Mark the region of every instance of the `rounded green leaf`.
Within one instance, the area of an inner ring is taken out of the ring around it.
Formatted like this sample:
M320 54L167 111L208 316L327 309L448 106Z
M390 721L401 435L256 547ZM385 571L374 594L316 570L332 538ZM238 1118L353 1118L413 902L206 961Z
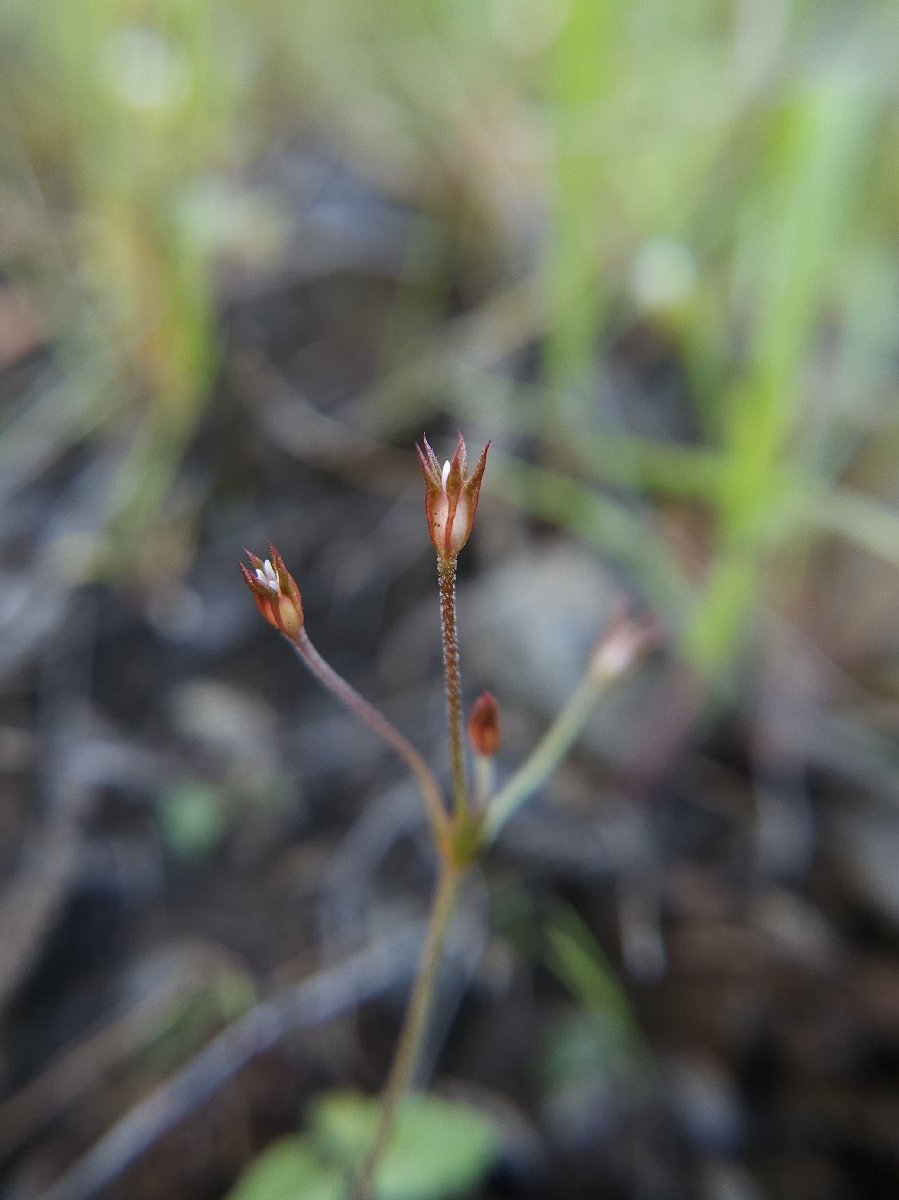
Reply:
M227 818L223 809L222 798L215 788L201 781L184 779L173 784L164 791L157 804L157 817L163 839L169 849L179 858L190 860L203 858L215 850L227 830Z
M295 1136L287 1136L274 1143L254 1160L227 1195L226 1200L321 1200L343 1200L346 1180L336 1168L323 1165L310 1153L306 1139Z
M390 1143L375 1174L374 1200L443 1200L466 1193L485 1176L499 1153L499 1140L495 1129L481 1113L471 1107L432 1096L415 1095L401 1104ZM354 1092L337 1092L318 1101L311 1111L311 1136L321 1154L345 1167L358 1171L374 1138L379 1112L379 1101Z

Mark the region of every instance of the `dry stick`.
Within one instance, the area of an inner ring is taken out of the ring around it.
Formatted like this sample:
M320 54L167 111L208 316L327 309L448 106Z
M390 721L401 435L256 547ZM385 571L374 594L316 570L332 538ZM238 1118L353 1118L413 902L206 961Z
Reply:
M409 1088L417 1063L431 1007L441 954L464 869L442 861L423 948L400 1037L381 1100L377 1130L353 1194L353 1200L370 1200L375 1171L387 1147L393 1128L398 1105Z
M464 767L462 733L461 678L457 632L455 595L456 558L438 555L438 572L448 729L455 811L458 817L465 813L467 805L467 790Z
M286 1034L323 1023L376 996L412 975L416 947L421 936L421 927L417 924L310 978L285 988L254 1008L211 1040L196 1056L114 1124L79 1161L39 1196L37 1200L89 1200L108 1186L154 1143L198 1108L254 1058L272 1049Z
M298 655L315 678L356 716L394 749L414 775L419 785L435 841L438 845L442 844L447 830L448 821L439 787L430 769L420 754L403 735L371 704L331 667L315 648L304 628L300 628L295 639L288 639Z
M200 989L208 985L209 976L224 969L234 971L233 961L217 949L191 944L183 969L173 979L168 977L155 983L146 994L124 1012L111 1017L108 1022L62 1053L17 1092L0 1102L0 1159L48 1125L99 1085L105 1075L127 1062L156 1038L163 1023L170 1020L178 1005L200 994Z

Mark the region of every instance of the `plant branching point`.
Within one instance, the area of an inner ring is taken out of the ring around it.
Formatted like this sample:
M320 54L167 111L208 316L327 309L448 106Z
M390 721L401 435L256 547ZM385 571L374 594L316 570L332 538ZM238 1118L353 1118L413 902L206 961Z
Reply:
M314 646L306 630L300 590L274 545L264 561L247 551L250 566L241 565L244 579L264 619L289 642L310 672L329 692L398 754L419 785L438 862L438 878L418 968L398 1044L382 1096L378 1130L352 1192L353 1200L367 1200L376 1193L376 1170L390 1140L398 1106L411 1085L432 1006L437 973L461 880L469 868L523 803L542 786L581 733L600 696L660 640L658 627L651 621L625 617L614 623L592 654L581 683L527 759L499 791L495 791L494 763L500 744L499 706L490 693L483 693L474 704L465 726L472 763L471 787L466 773L455 587L457 558L472 532L490 443L469 472L464 441L460 433L453 458L441 464L425 436L416 448L425 483L425 509L428 532L437 555L448 739L452 781L451 803L447 805L438 782L423 757L400 731L327 663Z

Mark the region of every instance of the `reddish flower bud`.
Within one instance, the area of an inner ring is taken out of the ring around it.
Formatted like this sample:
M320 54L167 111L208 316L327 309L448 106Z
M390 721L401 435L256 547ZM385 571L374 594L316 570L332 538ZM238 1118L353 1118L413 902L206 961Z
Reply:
M499 710L496 700L490 693L485 691L478 698L472 708L467 725L467 731L470 744L475 753L483 757L492 757L498 752L501 740Z
M452 460L441 465L427 439L423 437L424 449L415 444L426 485L425 507L429 534L439 556L445 559L455 559L470 536L478 503L479 493L490 442L485 446L472 472L466 473L466 446L459 432L457 449Z
M304 618L300 592L293 578L288 572L278 551L272 544L270 550L271 558L263 561L246 550L253 571L241 564L241 571L260 612L266 621L291 641L295 640L304 623Z

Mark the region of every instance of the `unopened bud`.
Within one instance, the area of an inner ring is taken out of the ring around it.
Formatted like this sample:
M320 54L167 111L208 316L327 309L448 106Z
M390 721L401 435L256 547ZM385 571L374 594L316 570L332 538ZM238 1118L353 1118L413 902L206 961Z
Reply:
M620 620L605 634L594 651L590 663L590 671L597 681L611 682L623 676L646 654L661 643L661 630L657 622L652 618L627 617Z
M266 621L291 641L295 641L304 623L304 617L300 592L293 578L287 570L281 557L275 547L270 545L270 558L263 561L250 552L246 551L252 570L241 564L241 571L261 614Z
M475 754L488 758L495 756L499 749L501 740L499 710L496 700L490 693L485 691L478 698L473 705L467 724L467 731L470 744Z

